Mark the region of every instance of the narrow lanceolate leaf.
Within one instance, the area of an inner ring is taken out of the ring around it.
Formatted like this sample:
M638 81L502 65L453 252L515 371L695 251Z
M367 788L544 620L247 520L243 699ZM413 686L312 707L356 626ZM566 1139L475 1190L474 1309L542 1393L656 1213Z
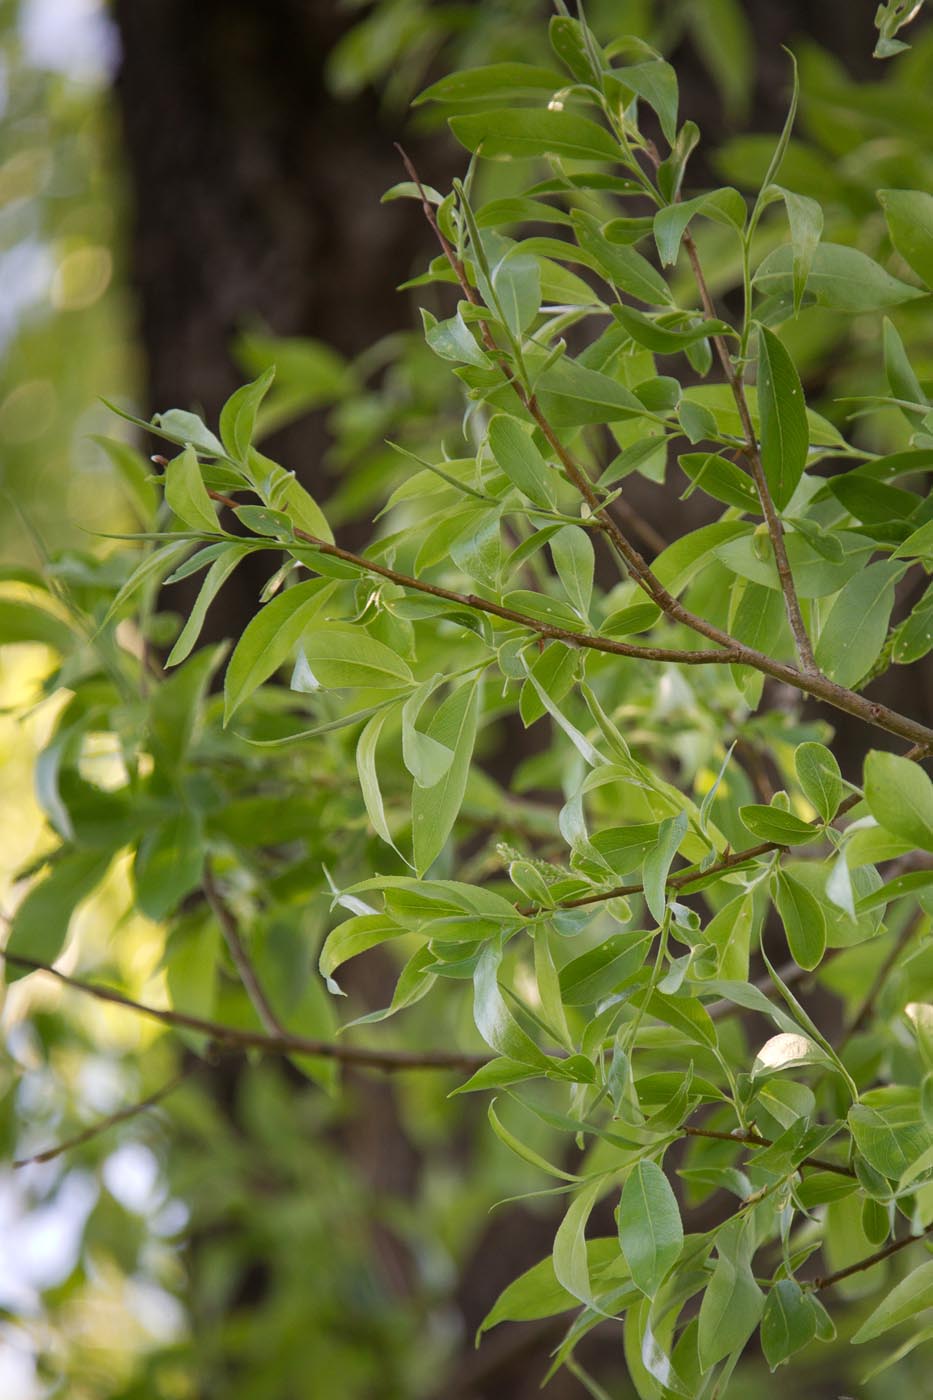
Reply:
M565 111L516 108L490 111L451 118L450 125L455 136L468 150L479 151L490 157L538 158L551 155L586 161L617 162L621 154L618 145L606 129L587 119Z
M594 1305L589 1269L585 1227L595 1204L605 1185L601 1177L583 1189L570 1206L555 1235L553 1256L555 1276L560 1284L577 1299L590 1306Z
M854 313L882 310L923 296L923 291L892 275L871 258L856 248L822 242L814 251L807 287L808 294L813 296L818 305L845 312ZM776 249L764 259L754 276L754 285L761 294L786 297L788 316L793 306L793 249L786 245Z
M222 547L222 551L212 564L207 573L184 627L178 637L166 661L166 667L178 665L189 655L199 636L210 604L242 559L254 549L252 544L232 543Z
M368 688L395 689L413 684L412 674L407 664L394 650L359 628L322 623L311 628L302 643L304 656L316 680L325 688Z
M219 425L221 438L228 453L234 460L245 461L255 433L257 414L263 400L271 385L275 375L275 366L269 366L256 380L237 389L226 402L220 414Z
M711 1280L704 1295L699 1314L698 1345L700 1363L705 1371L731 1353L742 1347L757 1325L762 1314L765 1300L755 1281L745 1252L738 1249L735 1253L719 1244L719 1257ZM729 1227L724 1227L720 1234L721 1239Z
M761 326L759 330L758 395L760 421L762 468L776 506L782 510L791 499L805 468L809 435L803 391L798 374L789 354L773 332Z
M588 619L594 579L595 557L592 542L586 530L581 527L569 525L559 530L550 541L550 547L556 570L569 600L577 613L584 619Z
M412 828L415 865L419 875L423 875L440 853L448 838L460 809L465 791L476 733L479 701L478 684L470 682L458 688L439 707L426 731L429 738L453 752L453 759L440 781L429 788L414 784L412 798Z
M553 509L556 502L554 473L526 430L513 418L500 414L491 419L488 434L489 446L499 466L517 488L534 503L546 509Z
M219 529L216 512L203 481L195 450L189 444L183 452L169 462L166 468L164 485L166 502L174 513L187 525L194 529L216 534Z
M865 798L872 816L892 834L920 849L933 851L933 784L921 767L905 758L887 752L873 751L866 757L864 773Z
M918 1313L933 1306L933 1259L916 1268L889 1293L852 1337L853 1343L860 1344L873 1339L891 1328L914 1317Z
M677 1201L662 1169L653 1161L641 1161L635 1165L625 1182L618 1211L619 1240L634 1282L649 1297L654 1297L664 1279L678 1258L683 1244L683 1230Z
M784 926L791 955L799 967L811 972L822 959L826 946L826 922L821 905L814 895L800 882L782 871L778 873L775 901Z
M659 924L663 921L666 905L666 884L671 864L687 829L687 812L681 812L675 817L665 819L660 825L657 843L645 859L643 868L645 900L652 915Z
M887 635L888 625L895 600L895 586L905 567L895 561L883 560L869 565L851 578L838 595L825 622L815 650L817 665L841 686L853 687L863 680L879 656Z
M933 290L933 195L925 191L907 190L882 190L877 194L884 210L892 241L898 252L927 287Z
M389 716L389 709L382 709L373 716L360 735L356 750L356 761L361 793L372 826L381 839L393 849L397 849L387 823L376 764L377 747L385 723Z
M739 809L741 820L750 832L761 840L770 841L780 845L792 846L808 842L820 835L820 831L798 817L779 808L762 804L750 804Z
M291 653L308 624L336 587L336 582L312 579L285 591L265 605L244 630L228 664L224 683L226 724L245 699L280 667Z

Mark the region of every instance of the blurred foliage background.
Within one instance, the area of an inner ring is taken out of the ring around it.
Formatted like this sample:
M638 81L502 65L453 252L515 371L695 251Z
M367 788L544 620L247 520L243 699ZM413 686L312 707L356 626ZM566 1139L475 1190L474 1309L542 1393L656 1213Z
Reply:
M116 429L103 397L143 415L175 405L202 409L210 420L241 378L277 363L270 453L296 469L352 542L405 473L386 436L420 450L438 442L459 408L448 377L414 332L414 301L395 291L433 252L416 208L378 199L400 176L393 140L403 139L426 179L442 188L463 163L438 118L407 104L423 84L456 66L545 56L547 5L538 0L433 3L429 0L198 0L0 0L0 574L3 596L17 597L45 557L74 579L107 567L147 490L134 458L95 441ZM346 1076L342 1100L279 1065L226 1060L209 1070L156 1027L33 979L7 993L0 1125L6 1162L29 1155L183 1076L159 1107L47 1163L5 1173L0 1181L0 1393L8 1400L45 1396L257 1400L530 1396L536 1393L556 1334L551 1322L523 1324L472 1351L472 1332L504 1284L547 1252L553 1227L546 1201L488 1210L516 1186L515 1168L471 1101L449 1100L447 1079ZM756 187L787 103L787 42L801 63L802 109L782 179L827 206L827 238L875 251L886 235L873 191L881 185L933 189L933 27L921 18L910 32L911 49L888 68L872 59L874 0L776 4L761 0L591 0L588 19L599 34L638 33L671 55L680 73L684 112L703 128L701 162L693 174ZM8 635L0 654L0 897L5 910L49 841L33 786L34 755L50 733L61 698L40 698L48 656ZM164 989L164 938L158 924L127 916L126 870L115 869L104 894L82 907L62 966L98 961L150 1002ZM843 323L811 308L787 328L814 407L838 419L837 397L877 388L877 346L860 341L859 320ZM923 1363L912 1357L874 1383L838 1375L838 1353L825 1348L817 1371L797 1381L800 1396L927 1394ZM232 635L254 608L262 577L244 567L209 622L215 637ZM909 308L898 321L922 378L933 379L933 342ZM594 1337L614 1398L630 1396L618 1338ZM305 761L308 791L340 808L339 771ZM426 1043L457 1035L456 1019L439 1028L433 1002L429 1023L410 1010L407 1032ZM378 963L349 988L362 1011L383 1003ZM535 759L525 740L486 755L493 771ZM703 254L718 296L732 292L713 234ZM636 504L654 521L678 509L648 482ZM736 1396L780 1393L757 1365ZM896 449L902 429L884 420L872 448ZM572 1376L560 1374L549 1391L558 1400L584 1393ZM919 719L933 719L929 671L925 696L911 698ZM546 830L532 802L509 818ZM99 753L98 777L115 758Z

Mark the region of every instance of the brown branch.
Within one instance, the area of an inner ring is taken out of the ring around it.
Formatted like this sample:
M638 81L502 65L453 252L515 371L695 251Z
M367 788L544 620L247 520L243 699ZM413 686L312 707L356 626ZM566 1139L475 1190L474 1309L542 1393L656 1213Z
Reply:
M188 1029L208 1036L216 1043L244 1050L254 1049L281 1056L303 1055L333 1060L354 1066L396 1071L423 1069L454 1070L474 1072L490 1061L491 1055L451 1051L426 1051L380 1050L376 1048L337 1044L288 1033L273 1034L228 1026L172 1009L157 1008L136 1001L111 988L72 977L46 963L0 950L0 957L13 966L50 975L66 986L108 1003L123 1007L173 1028Z
M711 337L737 407L745 439L744 455L748 461L767 525L787 614L803 672L809 675L818 673L809 638L803 620L792 573L787 556L782 522L774 504L764 471L757 440L741 377L734 366L724 339L721 335ZM693 271L705 315L712 320L717 318L716 308L706 282L693 236L688 229L683 239Z
M154 1107L172 1093L195 1072L203 1067L203 1062L196 1061L181 1071L153 1094L102 1119L70 1138L52 1147L23 1159L13 1160L12 1167L17 1169L50 1161L84 1144L122 1122L126 1121Z
M202 886L207 901L221 929L233 962L245 990L265 1030L272 1035L281 1036L288 1033L276 1015L270 1004L248 952L240 936L236 921L223 899L208 860L205 864Z
M635 646L615 640L552 625L473 594L464 594L403 573L321 539L298 527L292 527L295 537L322 553L402 586L455 604L468 610L479 611L523 627L543 637L586 649L643 660L699 665L739 663L753 665L748 658L749 649L731 638L733 649L725 651L711 650L690 651L673 648ZM238 509L238 502L209 488L208 495L223 505ZM929 738L933 744L933 730Z
M731 1132L719 1131L685 1125L680 1130L684 1135L745 1144L760 1147L772 1147L774 1142L753 1132L737 1130ZM851 1178L858 1179L855 1171L839 1164L818 1157L806 1156L797 1165L797 1169L806 1166Z
M918 1234L907 1236L899 1240L893 1241L876 1252L828 1276L815 1278L810 1285L813 1291L822 1291L853 1275L866 1270L897 1253L911 1244L929 1236L933 1231L933 1222Z
M604 528L604 533L638 585L670 617L725 649L714 656L720 661L728 657L790 685L864 721L914 743L933 746L933 730L837 684L817 672L797 605L796 616L800 626L791 618L800 651L802 671L744 645L725 631L690 612L659 581L605 506L582 466L574 459L545 416L534 394L530 394L517 378L483 318L478 322L483 342L527 412L536 423L574 485ZM465 267L442 232L413 164L399 147L408 174L421 193L425 216L434 232L466 298L475 306L482 306L466 274ZM723 342L718 351L731 380L738 384L737 404L751 455L757 458L758 450L747 402ZM788 565L781 585L790 584L790 592L784 591L789 610L797 601ZM772 536L776 554L784 548L780 522L774 514L777 527Z
M693 868L668 876L666 887L680 889L719 873L741 866L746 862L761 855L776 851L787 851L787 847L777 842L767 841L738 851L730 852L704 870ZM626 897L644 892L643 883L616 886L609 890L561 901L558 907L563 908L579 907L616 898ZM844 815L862 800L862 793L854 792L840 804L834 821ZM903 757L909 761L919 761L928 755L928 745L916 744ZM537 913L537 905L520 909L521 914ZM824 823L818 818L810 823L815 829L821 827Z

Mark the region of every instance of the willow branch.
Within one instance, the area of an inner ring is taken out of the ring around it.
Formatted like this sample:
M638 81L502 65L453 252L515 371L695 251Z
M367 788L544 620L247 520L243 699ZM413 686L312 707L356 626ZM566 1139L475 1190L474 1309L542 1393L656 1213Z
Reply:
M894 1241L872 1254L828 1276L815 1278L810 1287L816 1291L821 1291L853 1275L866 1270L888 1258L910 1245L933 1234L933 1222L917 1235L908 1235L899 1240Z
M786 851L789 847L773 841L765 841L738 851L729 852L704 870L695 867L669 876L666 882L666 888L680 889L723 872L737 868L762 855L778 851ZM564 908L580 907L608 900L643 893L644 885L640 883L615 886L609 890L561 901L559 907ZM835 820L844 815L861 800L861 793L853 793L839 806ZM916 745L903 756L910 761L917 761L926 755L928 749L923 745ZM817 830L825 824L818 818L809 824Z
M721 1141L740 1143L758 1147L773 1147L773 1141L750 1131L737 1130L730 1132L713 1130L685 1125L680 1129L681 1133L687 1136L713 1139ZM806 1156L797 1165L797 1169L806 1166L851 1178L857 1179L857 1174L852 1170L842 1165L815 1156Z
M49 1162L106 1132L111 1128L156 1106L171 1094L194 1073L203 1067L202 1061L197 1061L185 1068L154 1093L98 1121L74 1136L54 1146L26 1158L14 1160L11 1167L18 1169L31 1165Z
M247 950L240 936L236 921L222 897L209 862L206 862L201 885L208 903L221 929L233 962L245 990L263 1026L269 1034L280 1036L288 1034L272 1008Z
M787 556L782 522L774 504L764 471L759 448L742 380L734 365L723 336L711 337L737 407L745 440L744 455L748 461L767 525L787 614L802 669L807 674L818 673L811 645L802 616L792 573ZM709 320L716 319L716 309L705 278L694 239L688 229L683 240L693 271L704 312Z
M210 1037L213 1042L243 1050L254 1049L280 1056L302 1055L338 1061L349 1065L395 1071L429 1069L474 1072L490 1061L493 1056L466 1052L382 1050L376 1048L338 1044L288 1033L274 1034L228 1026L172 1009L157 1008L134 1000L111 988L69 976L48 964L16 954L0 951L0 957L11 965L29 971L45 972L66 986L102 1001L122 1007L172 1028L192 1030Z
M910 742L933 746L933 730L839 685L817 672L801 620L799 626L806 644L801 654L802 671L745 645L730 634L689 611L661 583L603 503L587 473L566 448L544 414L536 398L517 379L484 318L478 321L482 341L528 414L533 418L570 479L602 526L605 534L635 581L666 615L715 643L724 650L714 654L719 661L740 651L742 663ZM464 266L440 228L413 164L399 147L408 174L420 192L425 215L459 283L464 297L473 305L482 309L477 293L471 285ZM757 457L757 443L741 384L739 380L739 413L751 445L748 451ZM724 343L722 347L732 379L737 379ZM776 517L779 547L783 549L780 521ZM793 583L788 566L787 577L794 600Z

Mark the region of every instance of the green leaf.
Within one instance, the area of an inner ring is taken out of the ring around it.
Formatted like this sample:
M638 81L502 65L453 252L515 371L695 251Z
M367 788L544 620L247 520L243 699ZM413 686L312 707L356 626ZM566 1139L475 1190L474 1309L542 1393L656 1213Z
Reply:
M821 831L792 814L775 807L761 804L749 804L739 808L739 816L748 830L760 840L772 842L784 846L803 844L816 839Z
M574 213L574 225L579 245L594 258L609 283L620 290L650 305L670 305L674 298L665 280L647 260L632 247L608 240L595 217L578 212Z
M412 105L417 106L430 101L457 104L531 94L538 96L546 92L552 92L564 86L564 79L560 74L545 68L519 62L502 62L447 75L424 90L414 99Z
M560 971L560 987L562 999L567 1006L591 1005L610 995L638 972L645 960L652 933L644 930L630 930L611 935L596 947L566 963Z
M625 1181L618 1210L619 1241L634 1282L648 1298L653 1298L680 1255L683 1244L683 1230L677 1201L662 1169L654 1161L642 1160L635 1165Z
M419 875L423 875L443 849L459 812L465 791L476 733L479 704L479 687L474 681L455 689L437 710L427 730L427 737L453 752L453 758L444 776L435 785L426 787L415 783L412 796L412 829L415 865Z
M271 600L253 617L241 635L228 664L224 682L226 724L244 701L283 664L296 646L308 624L334 591L336 582L313 579L288 589Z
M823 210L816 200L792 192L779 186L771 186L771 190L784 200L790 227L793 252L793 273L794 315L799 312L815 254L823 230Z
M810 972L818 966L825 952L827 935L825 918L820 903L806 887L783 871L778 871L775 902L784 926L790 953L797 965Z
M909 1320L925 1309L933 1306L933 1259L916 1268L904 1279L893 1288L853 1335L851 1341L856 1345L872 1340L891 1328Z
M356 750L356 762L361 792L369 819L374 829L381 839L393 849L397 849L387 825L376 765L377 748L383 727L389 716L388 709L381 709L367 723L358 740Z
M663 921L667 904L666 895L666 883L672 861L686 833L688 820L685 810L674 817L666 818L659 826L657 843L644 859L643 874L645 900L652 915L660 925Z
M880 190L877 195L884 211L892 241L898 252L927 287L933 289L933 195L927 192L911 190Z
M767 1297L761 1323L761 1346L771 1372L814 1339L817 1329L817 1316L809 1298L794 1279L781 1279L774 1284Z
M44 963L53 963L65 944L71 919L77 907L102 881L112 858L112 852L88 851L68 852L55 861L48 874L35 883L15 911L5 949L9 954L22 956ZM28 974L28 970L6 963L5 968L6 981L11 983Z
M595 557L592 542L587 531L581 527L568 525L559 530L550 540L549 545L557 574L574 609L584 620L588 619L594 579Z
M701 214L739 230L743 229L747 213L744 198L732 187L725 187L691 199L669 204L657 211L653 221L654 236L662 266L669 266L676 263L684 233L694 216Z
M518 252L504 257L493 270L492 288L497 306L506 324L514 337L519 338L538 314L541 300L541 278L538 260L529 254Z
M628 306L618 305L612 307L613 318L623 327L636 343L656 353L663 354L674 354L701 340L717 335L732 334L731 328L724 322L717 320L706 320L697 322L685 328L675 328L661 324L656 320Z
M905 567L891 560L881 560L867 566L852 577L837 596L823 626L815 651L816 664L838 684L849 687L857 685L871 669L883 647L895 598L895 586Z
M556 1166L519 1139L505 1127L495 1112L495 1099L487 1107L487 1116L496 1136L519 1158L547 1174L569 1182L578 1182L580 1178Z
M375 687L382 688L396 688L411 685L414 678L406 662L392 648L372 637L361 628L321 622L306 630L302 642L302 653L316 680L324 687L330 689Z
M794 759L797 776L805 796L826 823L832 820L844 796L845 788L839 766L834 754L825 746L815 742L804 742L795 749Z
M558 364L543 373L539 381L537 397L546 416L555 427L570 427L593 423L606 423L647 416L645 407L635 395L616 380L607 375L564 357Z
M852 313L882 310L924 296L923 292L891 275L875 261L857 249L830 243L821 243L814 251L807 289L820 306ZM784 245L770 253L758 267L753 280L757 289L764 295L786 297L788 315L793 307L793 249Z
M149 918L157 922L164 920L201 882L205 852L203 840L203 822L199 814L188 810L183 810L142 838L137 851L133 867L137 907Z
M166 466L164 481L165 499L172 511L186 524L195 529L216 535L220 529L215 510L203 481L195 450L190 444Z
M504 1321L531 1321L551 1316L578 1307L578 1300L559 1283L555 1275L553 1257L549 1255L517 1278L504 1290L479 1327L481 1333ZM617 1237L598 1237L587 1242L587 1257L589 1269L595 1271L615 1263L622 1265ZM623 1268L618 1267L618 1275L623 1276Z
M761 456L762 468L776 506L781 510L788 504L805 469L809 437L804 395L797 371L786 349L770 329L759 327L758 400L760 414Z
M899 400L926 405L927 399L914 371L898 331L886 316L883 321L883 341L885 372L892 395ZM914 428L921 428L925 413L901 406L901 413Z
M224 546L208 570L197 597L189 612L188 617L165 663L166 667L178 665L187 658L200 635L208 609L216 595L242 559L253 551L254 545L231 542Z
M741 1349L758 1324L762 1314L765 1300L754 1279L743 1240L737 1237L740 1226L737 1220L721 1228L717 1239L718 1259L710 1282L704 1294L699 1313L698 1346L701 1368L707 1370L728 1355Z
M240 388L228 399L221 411L219 420L220 436L229 456L236 461L246 462L248 451L254 438L258 410L275 377L275 366L269 366L255 381Z
M512 483L531 501L545 509L554 509L556 501L554 472L536 446L527 431L513 418L499 413L490 420L488 432L489 445L497 463Z
M416 687L402 708L402 750L405 766L416 782L425 787L433 786L442 779L449 769L454 757L452 750L416 728L417 718L427 699L443 681L443 677L438 675Z
M676 72L670 64L659 58L647 62L616 69L613 76L616 83L644 100L657 114L663 134L669 145L673 145L677 137L678 83Z
M864 769L864 789L866 802L873 817L889 832L918 848L933 852L933 783L919 765L904 758L887 752L873 751L866 757Z
M337 994L342 994L333 979L333 971L354 957L407 931L383 914L357 914L338 925L328 935L321 949L318 966L331 991Z
M423 307L421 311L426 342L440 358L460 364L466 364L484 368L488 366L487 358L463 318L460 307L454 317L440 322Z
M553 1254L555 1278L573 1296L588 1306L595 1306L590 1277L585 1227L596 1202L605 1188L604 1178L598 1178L583 1189L570 1205L555 1235Z
M470 151L480 151L486 157L540 158L549 155L575 160L618 163L621 154L618 145L606 129L587 119L565 111L524 109L497 109L481 113L450 118L450 126L456 138Z
M869 1165L890 1181L898 1182L913 1164L933 1143L933 1132L920 1120L918 1103L916 1097L913 1102L882 1110L856 1103L848 1112L848 1123L858 1149Z
M220 458L225 455L222 443L217 438L206 426L198 415L182 410L172 409L162 413L154 414L150 424L163 436L183 446L189 445L199 452Z
M494 939L484 946L474 971L474 1019L476 1026L486 1043L499 1054L511 1059L546 1069L555 1062L542 1051L519 1025L510 1011L498 984L498 973L502 952Z

